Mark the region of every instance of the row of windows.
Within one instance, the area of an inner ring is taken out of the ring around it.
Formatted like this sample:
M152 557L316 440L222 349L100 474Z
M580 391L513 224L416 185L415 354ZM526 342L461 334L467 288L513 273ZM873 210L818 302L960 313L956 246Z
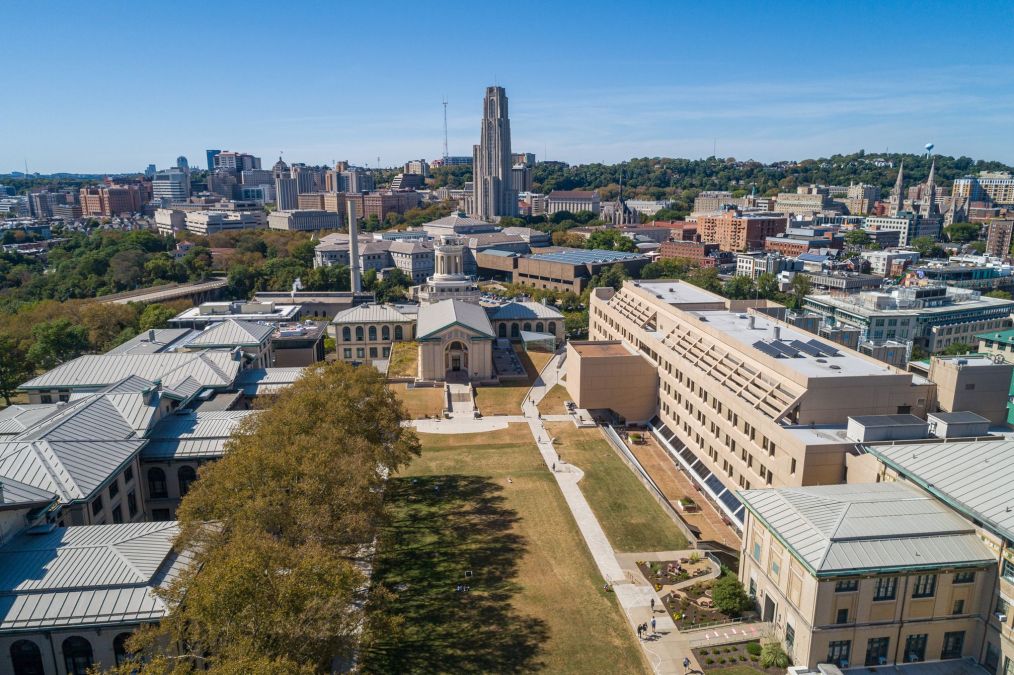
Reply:
M869 666L886 665L892 656L890 652L891 637L887 636L867 639L867 644L864 665ZM913 634L906 638L902 659L906 663L921 662L926 660L928 634ZM945 632L939 659L945 660L962 658L966 631ZM851 665L852 640L830 641L826 661L844 667Z
M148 482L149 494L151 498L156 499L168 498L168 489L165 471L161 468L157 467L153 467L148 470L147 476ZM187 494L191 485L197 478L196 470L192 466L183 465L177 471L177 476L179 484L181 498Z
M94 664L94 657L91 643L83 636L71 636L62 641L61 648L65 670L68 675L86 675ZM14 675L41 675L45 672L40 647L31 640L23 639L12 643L10 647L10 657ZM115 664L118 666L124 663L128 657L126 643L131 633L119 633L113 641Z
M924 574L916 576L912 589L912 598L927 598L935 596L938 574ZM880 577L874 580L874 601L892 600L896 599L898 577ZM859 590L859 579L844 579L836 582L835 593L855 592ZM958 585L974 583L976 571L960 571L955 573L952 578L952 584Z
M384 347L378 352L378 347L368 347L369 358L374 359L380 358L378 354L382 353L383 358L389 358L391 349L388 347ZM360 359L366 359L367 348L360 347L355 349L355 358ZM343 359L353 359L353 348L343 348Z
M371 324L365 332L363 326L355 326L355 341L363 342L367 334L369 341L378 341L378 331L377 326ZM379 332L381 341L391 341L391 326L383 325ZM352 327L346 326L342 328L342 340L345 342L352 342ZM400 341L404 340L404 330L402 325L396 325L393 332L395 341Z

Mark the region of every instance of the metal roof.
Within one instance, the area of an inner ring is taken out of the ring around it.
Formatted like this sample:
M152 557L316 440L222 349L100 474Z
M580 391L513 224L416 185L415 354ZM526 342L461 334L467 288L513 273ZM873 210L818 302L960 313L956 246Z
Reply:
M245 410L243 411L224 411L202 412L172 415L162 420L149 435L150 440L141 453L142 460L194 459L218 457L223 456L226 443L239 426L242 421L257 411Z
M50 502L58 498L53 493L0 475L0 506L14 505L41 504Z
M532 254L529 258L538 261L555 262L578 265L613 263L635 260L645 260L646 256L636 253L609 250L591 249L570 249L566 248L547 253Z
M192 330L188 328L165 328L161 329L153 329L154 335L154 340L151 339L151 331L145 331L124 343L106 352L108 354L143 354L158 353L166 350L189 334Z
M512 302L487 310L492 320L513 320L536 319L563 320L563 315L556 308L536 302Z
M411 317L406 316L390 305L382 304L365 304L341 311L333 318L332 323L401 323L411 321Z
M14 404L0 411L0 436L7 435L16 435L22 433L32 426L53 414L61 407L56 404L38 404L26 405Z
M0 475L58 495L65 502L88 498L142 448L145 440L77 441L0 441Z
M478 305L460 300L450 299L435 303L420 306L417 325L417 339L422 340L452 325L457 324L491 338L494 337L494 332L484 309Z
M927 414L927 419L932 418L950 424L970 424L974 423L983 424L990 424L990 420L973 412L967 411L959 411L957 412L936 412Z
M257 346L265 344L274 330L274 326L248 321L230 319L214 323L202 332L194 336L186 342L187 346L208 347Z
M863 572L885 572L946 566L969 566L994 562L995 558L978 538L973 525L931 497L904 483L885 483L841 485L740 491L740 495L749 510L816 576Z
M300 367L287 367L283 368L271 368L249 369L242 372L236 381L236 387L249 396L253 396L276 393L280 389L290 385L300 377L304 369Z
M972 518L1009 539L1014 539L1014 440L908 444L889 446L864 446L865 450L910 480Z
M179 529L175 522L155 522L57 528L45 534L24 533L0 549L0 631L4 632L54 627L88 625L97 626L159 619L166 614L166 605L152 593L153 589L175 578L191 558L173 552L172 543Z
M132 375L152 381L161 380L163 386L172 389L191 378L202 387L226 387L231 386L241 365L228 351L202 351L198 352L167 352L152 354L122 354L86 355L65 363L21 385L25 389L96 388L119 382Z

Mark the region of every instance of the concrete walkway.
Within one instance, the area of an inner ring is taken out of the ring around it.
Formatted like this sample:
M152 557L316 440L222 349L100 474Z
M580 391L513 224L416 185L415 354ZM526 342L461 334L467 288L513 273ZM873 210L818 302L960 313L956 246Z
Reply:
M630 581L605 533L578 485L584 474L578 467L562 464L538 413L537 404L559 381L562 355L557 354L544 368L526 396L522 409L539 449L548 467L556 466L555 477L580 531L603 578L610 583L634 633L638 625L656 620L656 633L639 642L654 672L660 674L684 674L683 659L690 656L692 667L698 667L691 654L688 641L676 629L671 617L662 607L661 600L648 583L638 584ZM547 416L546 420L560 417L572 421L571 416ZM656 603L657 610L651 609L652 598Z

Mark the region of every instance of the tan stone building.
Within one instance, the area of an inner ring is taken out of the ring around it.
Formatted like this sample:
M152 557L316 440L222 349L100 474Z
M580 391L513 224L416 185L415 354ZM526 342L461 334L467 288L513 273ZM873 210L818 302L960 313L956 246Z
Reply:
M996 574L996 557L980 539L973 524L939 502L911 486L897 482L741 491L739 495L747 509L739 578L757 602L762 620L770 623L795 664L815 668L820 662L845 668L980 657L991 608L990 597Z
M414 340L415 317L401 312L391 305L364 304L338 313L329 326L328 332L335 340L337 357L346 363L359 364L371 364L376 360L389 358L394 342Z
M845 476L845 452L854 445L845 432L850 416L912 413L923 417L932 401L933 386L909 374L750 309L753 301L730 301L686 283L667 281L628 281L619 292L598 288L591 294L589 339L599 341L621 341L639 351L655 368L658 375L657 408L650 422L654 435L701 488L738 527L742 522L742 506L731 492L738 488L777 487L841 483ZM618 409L624 402L617 396L601 405Z
M654 365L638 351L621 341L602 342L568 342L566 350L566 388L572 399L578 407L586 410L611 409L628 420L648 420L654 415L657 401L658 376Z
M488 381L494 378L492 349L495 334L484 309L477 304L452 299L420 306L417 328L418 356L418 379L440 381L446 380Z

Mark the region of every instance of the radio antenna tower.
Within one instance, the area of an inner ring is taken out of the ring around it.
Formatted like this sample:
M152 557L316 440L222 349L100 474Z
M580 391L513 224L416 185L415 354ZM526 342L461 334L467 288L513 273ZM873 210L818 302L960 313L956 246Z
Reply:
M448 138L447 115L447 108L448 102L445 95L442 102L443 104L443 126L444 134L443 157L445 166L449 155L448 150Z

